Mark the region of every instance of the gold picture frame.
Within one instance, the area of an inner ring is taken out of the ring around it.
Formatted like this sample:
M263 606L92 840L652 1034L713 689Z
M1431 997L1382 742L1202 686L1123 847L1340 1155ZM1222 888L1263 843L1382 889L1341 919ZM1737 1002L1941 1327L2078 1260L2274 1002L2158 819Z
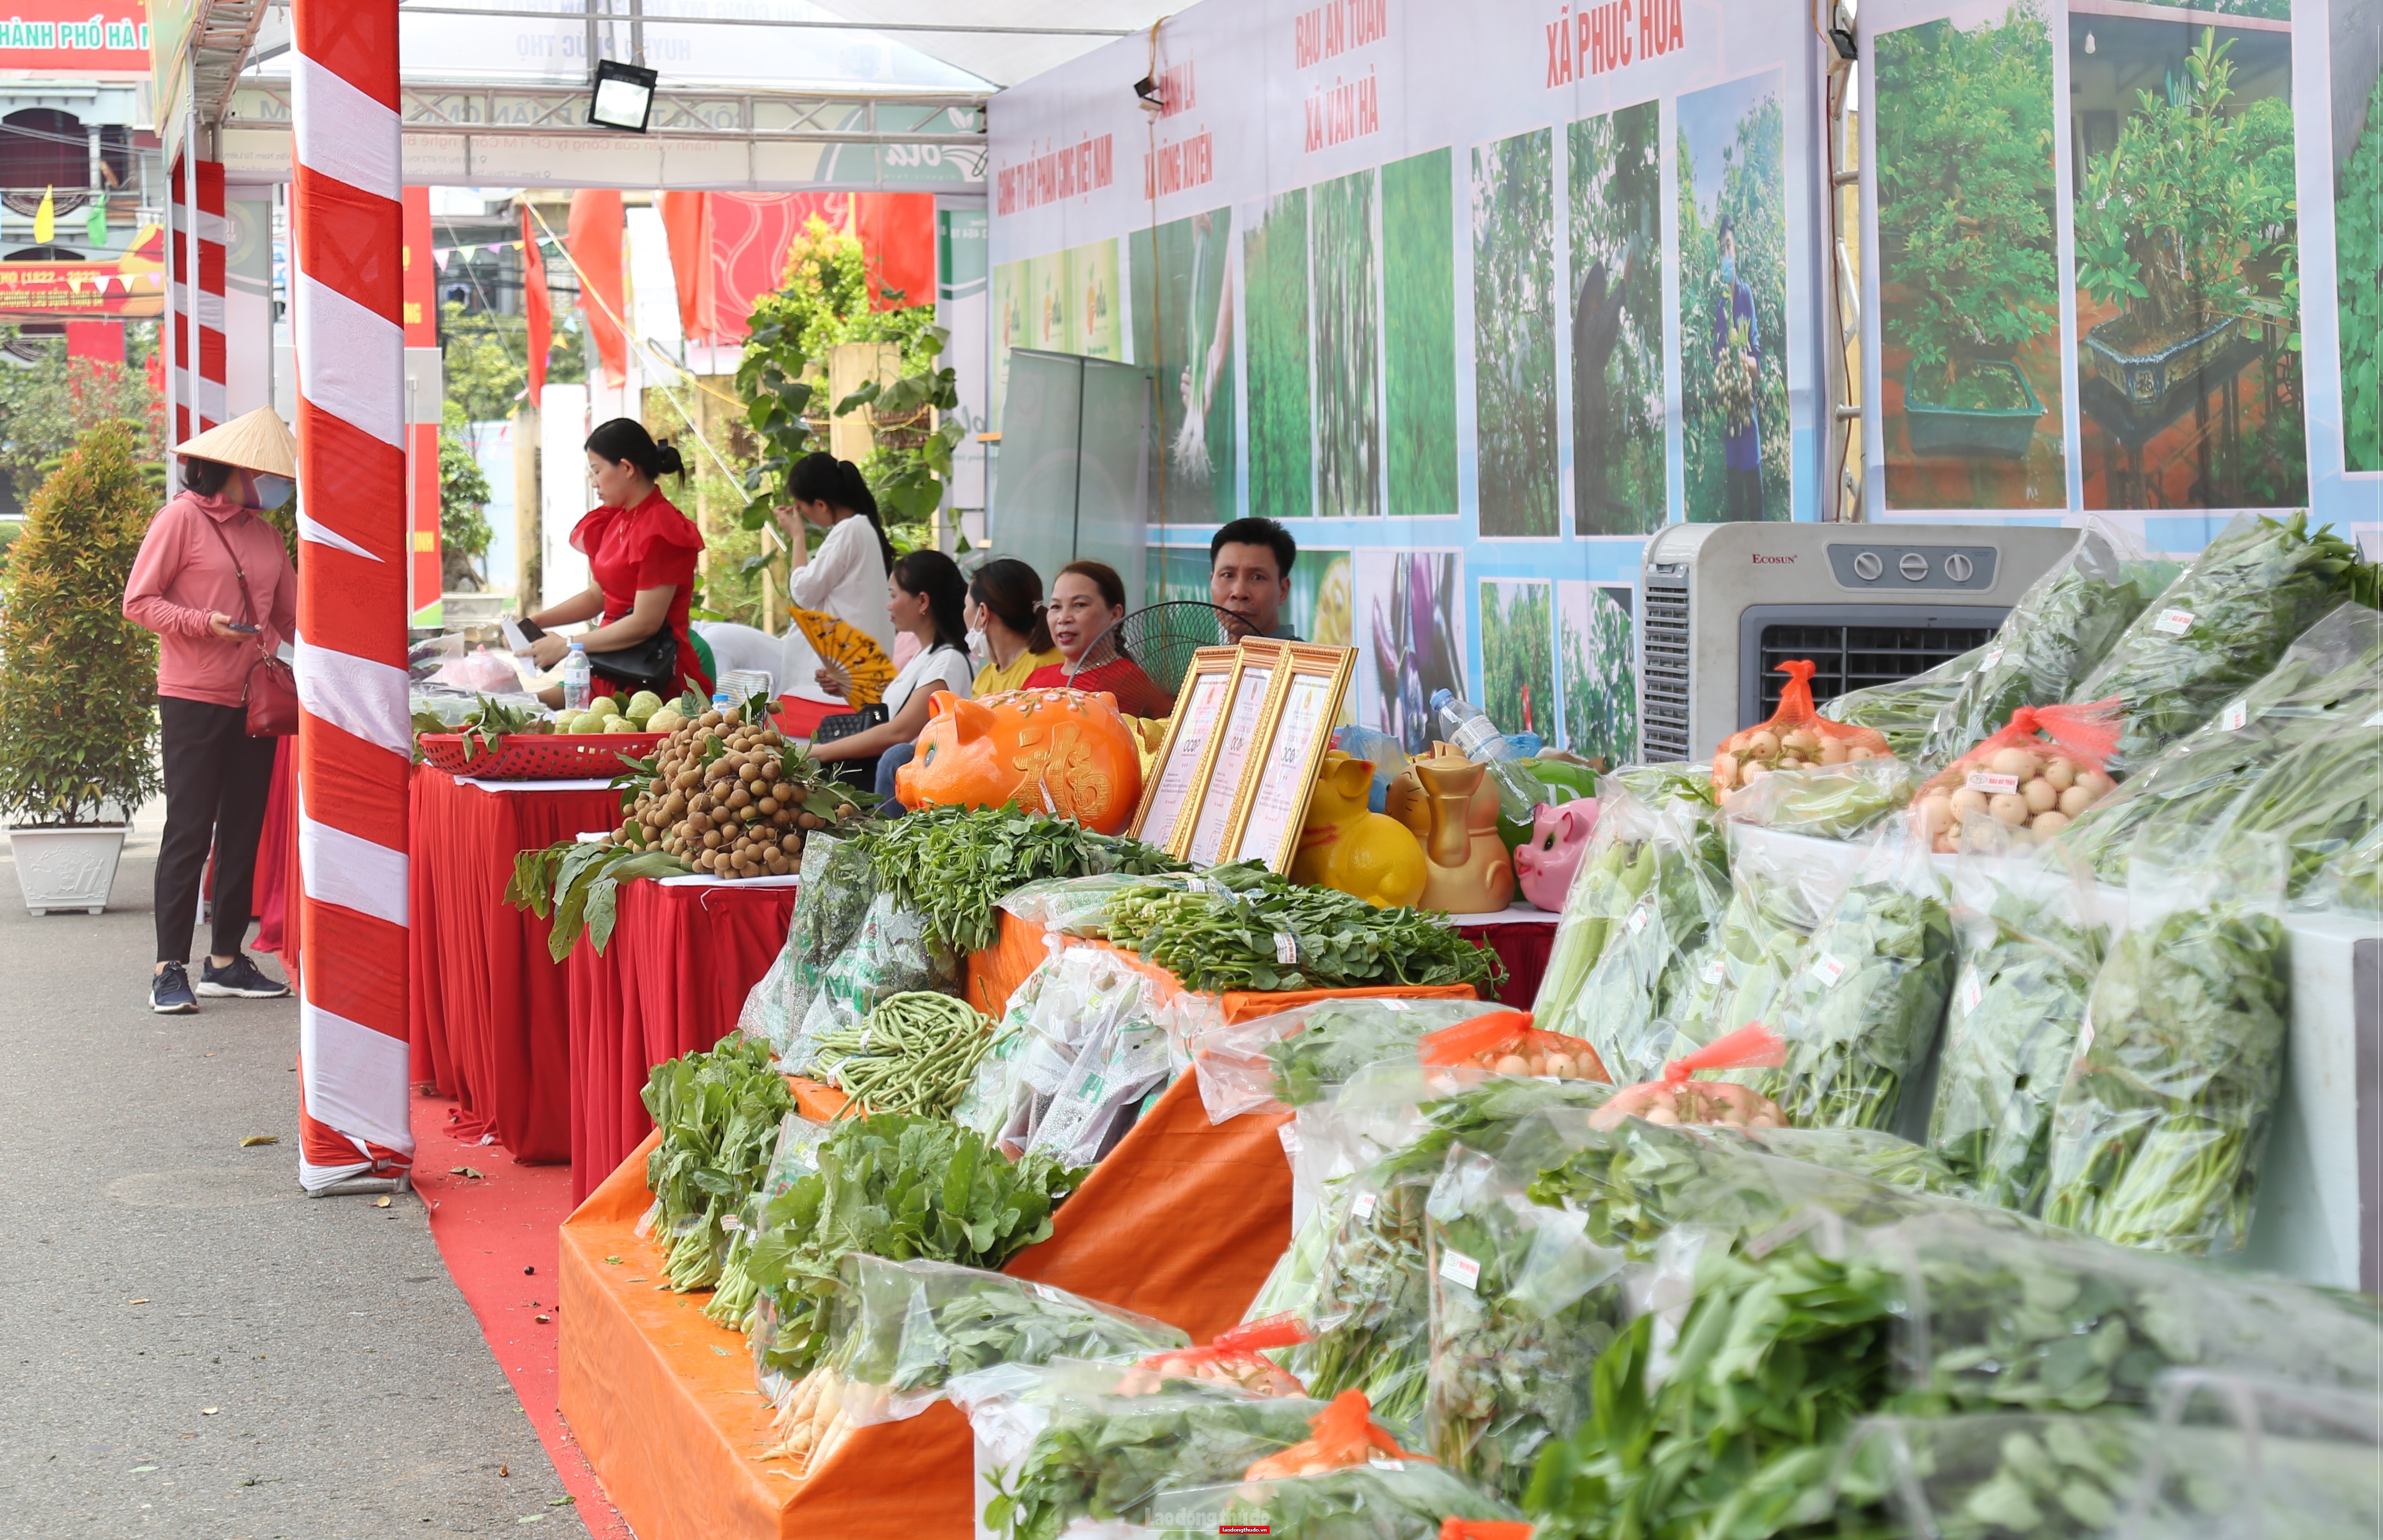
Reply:
M1216 728L1239 656L1237 647L1219 646L1196 649L1178 694L1177 705L1145 784L1130 833L1136 838L1175 854L1179 847L1179 830L1186 808L1197 807L1199 777Z
M1289 644L1267 638L1244 638L1239 645L1219 719L1223 726L1211 735L1193 782L1194 790L1178 821L1177 839L1169 853L1199 869L1216 864L1239 803L1239 791L1248 757L1284 675L1283 653Z
M1245 765L1223 848L1227 861L1261 860L1278 874L1289 875L1324 754L1328 750L1355 666L1356 649L1303 643L1288 643L1263 721Z

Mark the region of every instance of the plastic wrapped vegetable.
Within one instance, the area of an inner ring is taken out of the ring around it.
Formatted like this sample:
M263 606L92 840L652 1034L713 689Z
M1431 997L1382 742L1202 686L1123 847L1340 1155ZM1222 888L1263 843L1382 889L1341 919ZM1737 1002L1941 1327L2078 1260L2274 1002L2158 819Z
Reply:
M1672 1000L1686 992L1692 981L1693 958L1729 904L1728 877L1720 842L1709 824L1624 797L1600 801L1599 840L1611 829L1617 849L1625 842L1634 848L1628 866L1609 882L1604 872L1591 874L1592 890L1576 879L1572 897L1581 898L1584 925L1590 911L1606 911L1598 955L1570 996L1557 994L1552 978L1544 979L1533 1014L1544 1028L1592 1042L1607 1067L1619 1078L1640 1078L1654 1072L1670 1043Z
M1857 836L1909 802L1921 776L1913 765L1895 758L1875 758L1865 761L1782 769L1726 795L1722 802L1722 814L1734 820L1822 839L1842 840Z
M1738 1128L1777 1128L1784 1122L1778 1104L1744 1085L1692 1078L1700 1072L1780 1067L1784 1062L1785 1045L1774 1033L1759 1024L1749 1024L1663 1066L1660 1078L1623 1089L1591 1116L1591 1126L1608 1129L1627 1117L1636 1117L1660 1126L1723 1125Z
M2132 622L2104 661L2068 697L2079 703L2118 696L2126 721L2114 770L2130 770L2214 716L2229 699L2271 670L2295 638L2368 577L2354 548L2325 527L2311 535L2304 511L2284 521L2251 513L2239 514L2173 584Z
M1452 1151L1426 1206L1431 1266L1430 1356L1423 1428L1426 1446L1441 1464L1510 1499L1521 1497L1541 1445L1569 1435L1587 1414L1591 1368L1628 1317L1621 1279L1623 1254L1585 1238L1581 1214L1533 1203L1525 1194L1540 1160L1498 1161L1460 1148Z
M1312 1339L1312 1333L1303 1321L1286 1313L1245 1323L1218 1335L1204 1347L1170 1349L1146 1356L1119 1383L1120 1392L1138 1394L1155 1392L1169 1378L1191 1378L1227 1384L1261 1395L1300 1397L1306 1391L1296 1379L1263 1355L1267 1351L1290 1348Z
M2116 942L2093 985L2080 1048L2056 1108L2046 1220L2128 1246L2195 1254L2238 1250L2248 1236L2257 1177L2256 1159L2279 1091L2290 1016L2290 967L2280 911L2281 853L2271 847L2256 864L2172 869L2139 853L2130 881L2130 930Z
M2033 583L2008 612L1979 662L1929 736L1926 753L1940 764L1988 735L2021 708L2045 706L2069 699L2079 682L2101 661L2153 597L2155 567L2118 549L2120 536L2100 528L2087 528L2068 553Z
M2061 840L2106 881L2124 883L2131 844L2145 828L2200 829L2215 826L2282 763L2305 764L2298 751L2369 719L2383 703L2383 615L2355 603L2336 608L2295 641L2278 664L2192 733L2169 746L2064 832ZM2352 779L2359 789L2372 782L2364 776Z
M1933 725L1960 695L1968 679L1981 665L1990 648L1982 646L1919 674L1898 681L1843 693L1820 705L1819 712L1824 719L1879 731L1895 757L1917 761L1922 758Z
M1250 1481L1164 1492L1152 1504L1151 1532L1168 1540L1208 1540L1235 1526L1278 1540L1450 1540L1450 1520L1458 1520L1456 1539L1490 1540L1491 1525L1505 1524L1512 1540L1527 1540L1527 1528L1517 1510L1433 1463L1385 1461L1263 1481ZM1469 1519L1483 1527L1468 1532L1462 1522Z
M2370 918L2383 917L2383 823L2379 823L2358 841L2327 860L2318 871L2303 896L2307 906Z
M1789 676L1773 716L1763 723L1734 733L1719 746L1712 760L1712 783L1717 794L1750 784L1773 770L1805 765L1858 762L1892 754L1885 735L1874 730L1825 719L1815 710L1809 682L1817 667L1811 660L1783 661L1774 671Z
M1921 786L1911 815L1920 836L1936 853L1948 854L1974 847L1986 851L2057 834L2110 793L2116 783L2105 769L2119 733L2114 700L2084 706L2021 707L2006 724L1966 752Z
M764 1038L782 1059L792 1051L797 1027L803 1020L829 967L857 935L877 890L866 849L845 838L815 831L805 842L797 893L787 937L777 963L750 992L738 1022L742 1030Z
M2031 1214L2040 1212L2048 1174L2053 1115L2107 942L2096 892L2057 858L1969 861L1956 876L1954 916L1958 961L1940 1058L1929 1141L1981 1201Z
M1611 1078L1593 1046L1582 1040L1536 1029L1530 1013L1502 1010L1472 1017L1431 1033L1417 1042L1418 1062L1427 1068L1472 1067L1482 1072L1562 1081L1574 1079L1610 1082Z
M2287 896L2300 897L2327 861L2351 847L2383 822L2383 778L2376 770L2383 761L2383 697L2369 696L2364 703L2379 708L2362 718L2346 714L2324 732L2313 732L2275 761L2269 771L2228 807L2219 823L2215 847L2219 861L2236 849L2254 849L2268 840L2280 842L2287 856Z
M870 903L859 928L820 977L813 997L799 1021L794 1041L779 1054L782 1065L791 1073L808 1074L817 1063L821 1039L840 1030L856 1031L870 1010L893 994L921 991L957 994L961 972L957 956L929 940L922 917L902 906L892 893L878 892Z
M1667 1052L1673 1057L1753 1023L1770 1020L1779 993L1804 954L1811 933L1834 905L1861 856L1851 846L1796 846L1744 826L1734 826L1729 836L1732 898L1707 946L1683 960L1686 988L1673 1005L1677 1038ZM1815 857L1821 851L1845 851L1848 860L1824 863Z
M1493 1002L1363 997L1314 1002L1282 1012L1228 1024L1202 1035L1191 1047L1204 1103L1214 1123L1253 1109L1306 1106L1344 1084L1367 1065L1400 1060L1412 1062L1417 1040L1430 1031L1504 1009Z
M1952 974L1952 927L1935 877L1913 844L1896 840L1883 846L1863 875L1842 893L1812 937L1804 959L1781 991L1772 1022L1787 1047L1777 1099L1790 1126L1892 1127L1895 1123L1903 1089L1922 1069L1941 1027Z

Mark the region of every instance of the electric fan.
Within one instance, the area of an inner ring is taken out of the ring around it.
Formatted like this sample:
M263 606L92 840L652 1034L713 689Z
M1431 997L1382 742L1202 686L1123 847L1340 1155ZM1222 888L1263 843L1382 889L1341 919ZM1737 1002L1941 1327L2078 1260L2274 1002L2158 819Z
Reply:
M1067 682L1071 687L1116 695L1120 710L1130 716L1160 718L1171 715L1174 699L1199 647L1232 645L1238 638L1227 626L1231 613L1204 601L1176 600L1153 605L1121 617L1095 638Z

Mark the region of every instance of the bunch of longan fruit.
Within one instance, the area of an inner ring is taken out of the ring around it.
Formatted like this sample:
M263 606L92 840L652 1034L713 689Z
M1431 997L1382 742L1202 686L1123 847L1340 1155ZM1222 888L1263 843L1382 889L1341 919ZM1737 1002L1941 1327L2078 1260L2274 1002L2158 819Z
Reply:
M858 815L861 809L772 726L746 722L739 708L712 708L674 730L658 748L655 776L636 800L620 832L621 843L668 853L690 861L698 871L729 879L793 874L799 867L804 834ZM831 815L809 810L822 793L833 802ZM706 759L715 740L721 751Z

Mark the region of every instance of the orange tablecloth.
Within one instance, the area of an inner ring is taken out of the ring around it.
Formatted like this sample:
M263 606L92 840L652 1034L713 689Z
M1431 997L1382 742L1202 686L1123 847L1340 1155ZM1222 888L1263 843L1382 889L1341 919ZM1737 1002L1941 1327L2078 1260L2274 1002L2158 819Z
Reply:
M653 1065L710 1047L735 1029L745 997L782 950L792 917L796 889L725 882L667 885L652 881L634 881L619 888L617 926L602 955L584 937L569 957L570 1142L574 1201L584 1199L652 1128L640 1096Z
M565 970L549 953L549 924L502 901L516 854L612 825L618 815L618 794L606 789L541 790L525 782L520 790L490 792L428 766L416 766L411 787L410 877L410 1031L413 1078L459 1100L462 1135L489 1133L520 1162L559 1164L571 1156L570 1036Z

